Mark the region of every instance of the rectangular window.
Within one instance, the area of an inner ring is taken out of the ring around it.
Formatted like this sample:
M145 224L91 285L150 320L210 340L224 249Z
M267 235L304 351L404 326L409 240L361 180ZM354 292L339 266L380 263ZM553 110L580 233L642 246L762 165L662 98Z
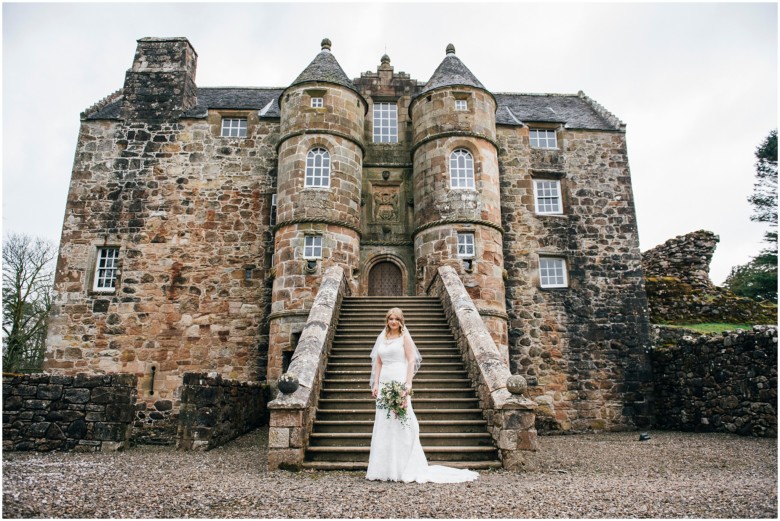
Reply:
M547 257L540 257L540 284L542 288L559 288L568 286L565 260L563 258Z
M556 132L553 130L548 130L530 129L530 144L532 148L542 148L553 149L557 148L557 141Z
M472 258L475 256L474 235L473 233L458 233L458 257L465 258Z
M269 222L270 227L276 225L277 207L277 194L272 194L271 203Z
M394 103L382 103L374 103L373 119L374 137L374 142L379 143L398 143L397 105Z
M324 105L324 101L322 97L315 97L311 98L311 107L314 108L322 108Z
M221 137L246 137L247 133L247 122L246 118L222 118Z
M102 247L98 248L93 285L93 291L100 292L114 292L116 289L116 285L118 273L118 264L119 248L115 247Z
M536 213L541 214L563 214L563 209L561 195L560 184L560 180L550 180L536 179L534 182L534 192L536 209Z
M455 100L455 109L458 111L464 111L468 110L467 100Z
M322 236L316 235L306 235L304 243L304 258L311 259L318 259L322 258Z

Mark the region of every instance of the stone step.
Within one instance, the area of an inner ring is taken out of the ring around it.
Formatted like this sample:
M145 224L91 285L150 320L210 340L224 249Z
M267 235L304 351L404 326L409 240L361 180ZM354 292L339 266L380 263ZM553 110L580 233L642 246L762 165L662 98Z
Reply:
M421 399L436 398L474 398L474 389L470 387L454 388L419 388L415 384L413 394L413 399L415 403ZM335 389L323 388L321 392L321 399L347 400L367 398L371 398L371 392L366 385L364 388L356 389Z
M422 446L437 447L441 446L474 447L492 446L492 440L488 432L466 433L457 432L439 433L424 432L420 431L420 439ZM310 447L357 446L363 447L370 446L372 435L370 431L366 433L311 433L310 438Z
M424 364L457 363L462 363L460 354L456 351L454 353L448 354L428 354L421 352ZM351 355L333 354L333 352L329 358L329 364L351 364L370 363L370 355L363 354L361 355Z
M452 461L480 461L498 459L496 447L488 446L483 447L477 446L466 447L456 446L437 446L423 445L423 449L429 462ZM306 460L311 461L368 461L370 446L343 446L339 447L319 446L310 446L306 453Z
M413 397L412 402L414 406L418 406L427 409L467 409L479 407L479 401L476 397L470 398L421 398ZM369 394L369 398L343 398L337 399L321 398L319 401L319 408L324 410L345 408L348 409L369 409L374 412L376 406L376 402Z
M427 374L422 371L426 371L434 369L440 371L456 371L464 367L462 361L456 362L450 362L426 361L420 368L417 374ZM371 364L370 358L366 357L366 362L338 363L328 363L327 368L328 371L351 371L364 369L370 372Z
M419 422L428 421L449 421L472 420L483 420L482 409L474 407L469 409L465 408L459 409L422 409L416 408L415 413ZM375 416L376 408L353 409L337 408L329 409L317 408L317 420L330 421L373 421Z
M471 387L472 383L469 378L431 379L415 378L413 381L415 392L425 389L439 388L440 389L448 388L457 389L467 387ZM325 378L322 383L322 390L327 391L339 389L360 390L369 390L368 375L365 379L337 379Z
M415 378L438 379L467 378L467 373L464 369L456 370L436 370L435 368L423 367L421 367ZM328 369L325 374L325 379L362 379L368 383L370 376L370 366L366 366L364 370L340 370Z
M366 471L368 465L367 461L341 461L337 462L317 461L305 461L302 465L303 469L329 471ZM489 460L485 461L436 461L435 464L455 468L463 468L477 471L484 470L498 469L503 466L499 460Z
M417 419L420 427L420 432L458 432L469 433L474 432L487 433L486 428L487 422L484 420L430 420L424 421ZM334 420L318 420L314 421L314 432L327 433L345 432L346 433L371 433L373 429L374 419L368 420L340 421Z

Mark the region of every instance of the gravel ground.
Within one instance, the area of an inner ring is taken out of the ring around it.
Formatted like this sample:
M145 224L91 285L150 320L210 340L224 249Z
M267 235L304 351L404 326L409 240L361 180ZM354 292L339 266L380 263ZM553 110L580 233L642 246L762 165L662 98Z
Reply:
M3 453L3 517L154 518L430 518L777 518L777 440L751 438L720 434L697 434L651 431L651 440L639 443L637 432L540 437L540 451L534 455L534 470L518 474L501 470L483 472L476 482L460 484L411 484L365 481L363 472L267 472L266 465L267 428L253 432L208 453L180 452L170 447L141 446L121 453Z

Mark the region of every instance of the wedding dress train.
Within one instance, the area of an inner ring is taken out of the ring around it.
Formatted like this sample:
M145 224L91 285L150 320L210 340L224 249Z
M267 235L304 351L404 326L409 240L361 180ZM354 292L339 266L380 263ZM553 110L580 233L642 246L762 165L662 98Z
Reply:
M412 406L412 399L408 396L407 415L408 420L405 425L391 413L388 419L386 410L377 408L371 443L369 461L366 479L426 483L455 483L475 480L480 476L477 472L437 465L429 465L420 442L419 425ZM404 383L407 371L407 362L405 357L402 337L386 341L383 333L378 341L378 355L382 361L380 377L380 386L393 380Z

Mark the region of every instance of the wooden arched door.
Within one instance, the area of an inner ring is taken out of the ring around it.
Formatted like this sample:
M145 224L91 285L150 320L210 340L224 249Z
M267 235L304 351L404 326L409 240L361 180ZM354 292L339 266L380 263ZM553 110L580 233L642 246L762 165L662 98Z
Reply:
M394 262L383 261L375 264L371 269L369 273L368 296L399 296L404 295L403 279L401 270Z

